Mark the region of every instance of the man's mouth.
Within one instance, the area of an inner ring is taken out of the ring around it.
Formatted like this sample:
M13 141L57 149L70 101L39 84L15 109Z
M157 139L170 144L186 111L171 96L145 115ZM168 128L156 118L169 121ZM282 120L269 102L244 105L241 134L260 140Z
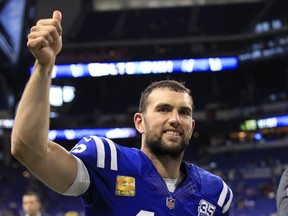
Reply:
M168 130L169 131L165 131L166 134L169 134L175 136L180 136L181 135L180 132Z

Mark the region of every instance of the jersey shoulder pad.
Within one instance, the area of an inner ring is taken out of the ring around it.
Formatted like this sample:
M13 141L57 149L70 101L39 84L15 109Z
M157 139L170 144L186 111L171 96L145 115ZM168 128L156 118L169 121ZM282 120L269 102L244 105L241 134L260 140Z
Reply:
M203 196L208 198L212 200L217 203L217 205L223 208L223 213L227 212L230 207L231 204L233 199L233 193L230 187L225 183L221 177L216 175L193 164L188 164L189 170L189 174L193 176L190 176L195 180L198 186L199 190L199 191Z

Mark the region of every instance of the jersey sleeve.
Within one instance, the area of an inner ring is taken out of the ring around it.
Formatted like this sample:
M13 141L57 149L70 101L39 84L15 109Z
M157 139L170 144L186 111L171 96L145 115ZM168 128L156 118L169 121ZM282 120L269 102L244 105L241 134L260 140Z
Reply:
M100 168L102 169L113 170L117 171L118 167L117 160L117 148L113 141L109 139L101 137L93 136L89 136L91 137L83 137L78 143L70 152L82 160L88 170L92 168L95 170Z
M222 179L222 178L198 167L197 169L198 171L199 176L198 182L200 186L201 194L208 200L216 204L221 210L219 213L224 216L228 216L230 207L233 200L233 193L231 189Z
M70 152L81 160L84 164L89 174L90 184L88 190L81 196L85 201L85 203L89 205L94 203L99 202L100 197L104 197L111 193L111 176L115 175L115 174L118 169L118 148L116 144L111 140L106 138L94 136L84 137L72 148Z
M233 198L233 193L230 187L222 180L221 179L222 183L222 189L217 201L217 203L221 208L222 206L222 214L227 216L229 215L229 211Z
M212 190L209 192L212 198L216 201L218 206L222 209L222 214L223 216L227 216L229 215L229 211L233 198L233 193L230 187L218 176L211 175L210 180L207 184L207 188L214 188L214 190Z

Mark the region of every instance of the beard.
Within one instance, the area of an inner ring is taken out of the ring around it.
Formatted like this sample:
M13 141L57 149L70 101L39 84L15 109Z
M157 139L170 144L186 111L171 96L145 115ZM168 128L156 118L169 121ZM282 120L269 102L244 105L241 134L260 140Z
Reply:
M189 143L189 140L183 140L176 146L170 146L163 141L162 138L154 135L154 137L151 133L147 133L146 136L146 144L147 146L154 155L159 157L164 156L170 156L170 157L175 159L179 157L184 151L187 147Z

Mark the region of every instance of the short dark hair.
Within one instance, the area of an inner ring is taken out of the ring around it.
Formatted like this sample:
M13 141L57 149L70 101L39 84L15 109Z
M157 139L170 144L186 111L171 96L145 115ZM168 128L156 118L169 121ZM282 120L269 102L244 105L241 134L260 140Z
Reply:
M184 82L180 82L175 80L171 80L167 79L168 80L155 81L150 84L141 94L140 102L139 103L138 112L142 113L145 112L145 111L147 107L147 100L150 94L156 89L160 89L167 88L173 91L182 93L186 93L190 96L192 109L192 111L194 107L193 98L191 92L191 90L186 87Z

